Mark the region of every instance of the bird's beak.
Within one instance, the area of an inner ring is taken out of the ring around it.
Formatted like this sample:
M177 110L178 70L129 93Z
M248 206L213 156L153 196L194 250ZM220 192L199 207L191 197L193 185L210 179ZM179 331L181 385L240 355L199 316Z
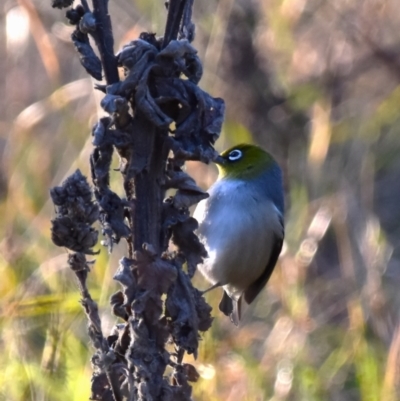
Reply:
M222 165L225 164L226 161L225 160L222 156L219 155L215 157L213 161L218 165Z

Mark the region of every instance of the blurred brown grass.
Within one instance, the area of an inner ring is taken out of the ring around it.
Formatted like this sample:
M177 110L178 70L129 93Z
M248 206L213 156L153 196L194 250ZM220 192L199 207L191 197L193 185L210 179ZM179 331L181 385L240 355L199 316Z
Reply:
M196 366L202 378L194 386L194 400L282 400L395 401L400 399L399 269L400 207L399 117L400 83L400 18L396 0L356 0L319 2L312 0L217 0L196 3L194 19L197 25L196 45L205 68L202 87L227 101L226 127L218 144L219 151L236 142L255 141L272 150L285 170L287 194L286 240L281 260L266 290L247 311L239 330L217 311L218 290L208 295L216 317L212 330L204 335ZM43 0L10 0L0 5L0 93L0 273L0 345L0 400L83 400L89 398L91 350L87 343L86 323L79 305L77 288L67 267L65 253L51 244L48 233L53 212L47 192L77 166L87 173L90 150L90 128L97 117L99 98L80 65L69 38L71 28L64 23L62 14ZM160 1L121 1L110 3L117 49L146 29L162 34L165 15ZM116 321L109 313L108 298L116 287L111 278L125 247L121 243L110 257L103 248L90 276L91 291L99 302L106 333ZM192 162L186 167L202 186L208 187L215 178L215 169ZM111 185L122 194L117 172ZM199 288L206 284L197 277Z

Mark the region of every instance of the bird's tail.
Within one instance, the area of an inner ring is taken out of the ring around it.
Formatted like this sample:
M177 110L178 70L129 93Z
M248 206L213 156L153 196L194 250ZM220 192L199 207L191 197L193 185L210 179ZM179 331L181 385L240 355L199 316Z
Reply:
M224 291L224 293L220 303L219 306L220 311L224 313L225 315L230 317L231 320L237 327L241 318L241 297L237 300L230 298L228 294Z

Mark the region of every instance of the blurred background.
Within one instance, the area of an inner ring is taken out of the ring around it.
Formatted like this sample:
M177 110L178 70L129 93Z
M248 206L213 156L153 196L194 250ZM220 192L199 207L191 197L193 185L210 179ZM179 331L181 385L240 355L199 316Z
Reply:
M195 44L205 65L201 88L226 101L227 110L224 131L217 145L218 151L238 142L255 142L272 151L284 169L287 200L285 245L280 261L266 289L248 309L239 330L218 311L219 289L206 295L214 310L215 320L212 329L204 335L198 359L194 363L201 376L193 388L194 400L229 401L318 401L400 401L400 110L400 17L397 0L196 0L194 18L197 28ZM90 393L92 347L88 346L85 318L80 306L76 283L66 264L66 252L51 244L49 232L53 211L48 191L78 167L87 174L91 146L90 129L98 117L100 94L93 92L93 83L81 67L69 37L73 29L65 23L64 12L50 8L50 0L3 0L0 5L0 350L0 400L87 400ZM162 36L166 15L162 0L121 0L109 2L117 50L147 29ZM109 314L108 298L118 288L111 278L125 249L122 242L110 257L104 248L96 259L89 282L93 298L99 302L106 335L117 320ZM217 178L215 168L192 162L186 168L205 189ZM118 172L112 181L113 190L123 194ZM201 277L195 277L199 289L208 286Z

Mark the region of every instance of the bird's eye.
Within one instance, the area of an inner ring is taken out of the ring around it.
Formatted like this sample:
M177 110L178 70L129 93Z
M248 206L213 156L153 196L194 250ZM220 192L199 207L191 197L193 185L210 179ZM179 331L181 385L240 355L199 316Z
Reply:
M234 150L233 150L229 153L228 158L230 161L234 161L239 160L242 156L242 152L240 150L236 149Z

